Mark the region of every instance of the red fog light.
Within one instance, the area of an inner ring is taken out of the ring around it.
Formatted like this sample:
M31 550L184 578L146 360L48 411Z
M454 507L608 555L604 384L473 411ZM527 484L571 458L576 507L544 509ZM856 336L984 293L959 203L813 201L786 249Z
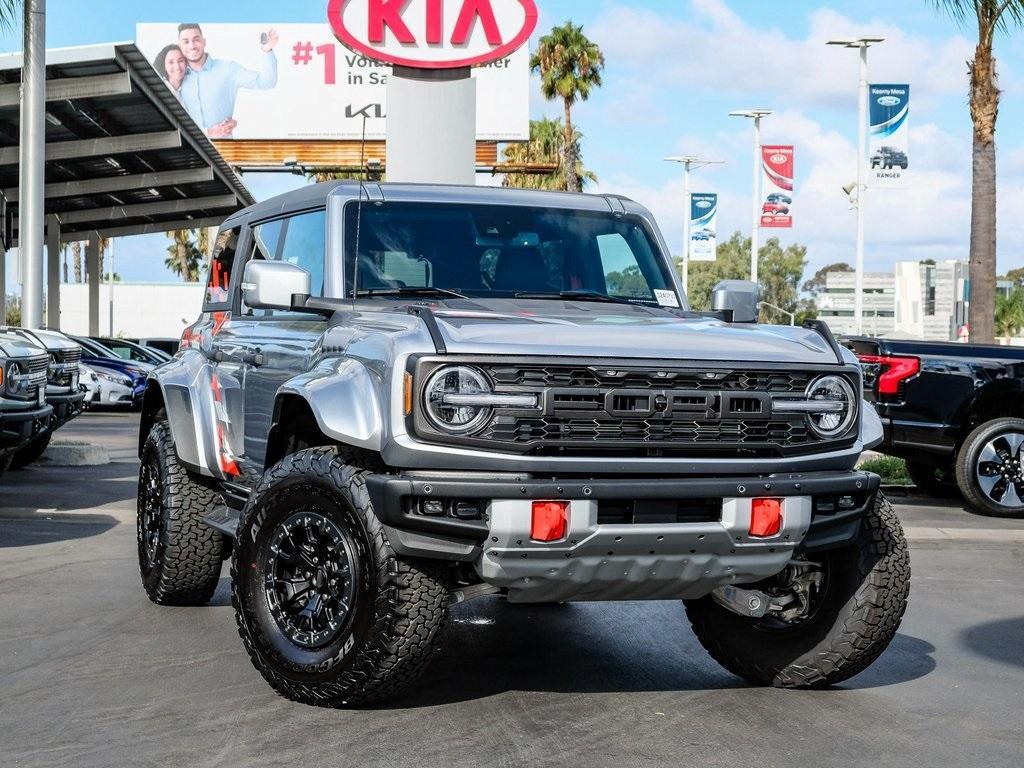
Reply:
M534 501L532 504L531 539L535 541L549 542L565 538L568 527L569 501Z
M780 499L762 498L756 498L752 500L749 533L750 537L770 537L778 534L781 529L782 519Z

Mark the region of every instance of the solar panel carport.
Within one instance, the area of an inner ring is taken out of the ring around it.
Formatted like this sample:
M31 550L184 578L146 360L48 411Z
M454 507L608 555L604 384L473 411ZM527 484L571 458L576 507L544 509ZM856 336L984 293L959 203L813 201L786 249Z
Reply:
M47 323L59 326L59 243L74 239L87 240L86 261L90 300L90 333L99 332L99 239L217 225L228 215L254 202L252 196L134 44L115 44L50 50L46 54L45 193L47 268ZM19 147L22 54L0 54L0 208L5 207L3 243L0 247L0 311L5 299L4 251L18 243Z

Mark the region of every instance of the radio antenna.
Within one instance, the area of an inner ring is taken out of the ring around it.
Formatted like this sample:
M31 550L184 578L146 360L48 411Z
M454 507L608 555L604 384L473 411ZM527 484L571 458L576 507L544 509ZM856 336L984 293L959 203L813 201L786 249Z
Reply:
M352 299L354 303L358 297L358 285L360 244L362 209L366 178L365 149L367 116L364 111L362 125L362 135L360 147L359 197L357 205L357 214L354 261Z

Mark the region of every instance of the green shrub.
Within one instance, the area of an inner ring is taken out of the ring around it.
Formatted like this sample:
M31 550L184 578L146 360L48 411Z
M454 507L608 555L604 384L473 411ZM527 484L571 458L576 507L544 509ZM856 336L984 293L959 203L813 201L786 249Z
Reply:
M887 456L881 456L862 462L857 469L878 474L881 478L883 483L903 484L911 483L904 460L899 458Z

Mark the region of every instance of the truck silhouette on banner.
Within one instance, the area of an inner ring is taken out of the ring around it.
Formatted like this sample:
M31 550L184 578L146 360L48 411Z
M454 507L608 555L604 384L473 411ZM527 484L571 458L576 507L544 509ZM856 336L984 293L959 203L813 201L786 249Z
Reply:
M767 228L791 228L794 181L794 147L790 145L764 145L762 149L762 165L764 174L762 186L762 208L760 226Z

